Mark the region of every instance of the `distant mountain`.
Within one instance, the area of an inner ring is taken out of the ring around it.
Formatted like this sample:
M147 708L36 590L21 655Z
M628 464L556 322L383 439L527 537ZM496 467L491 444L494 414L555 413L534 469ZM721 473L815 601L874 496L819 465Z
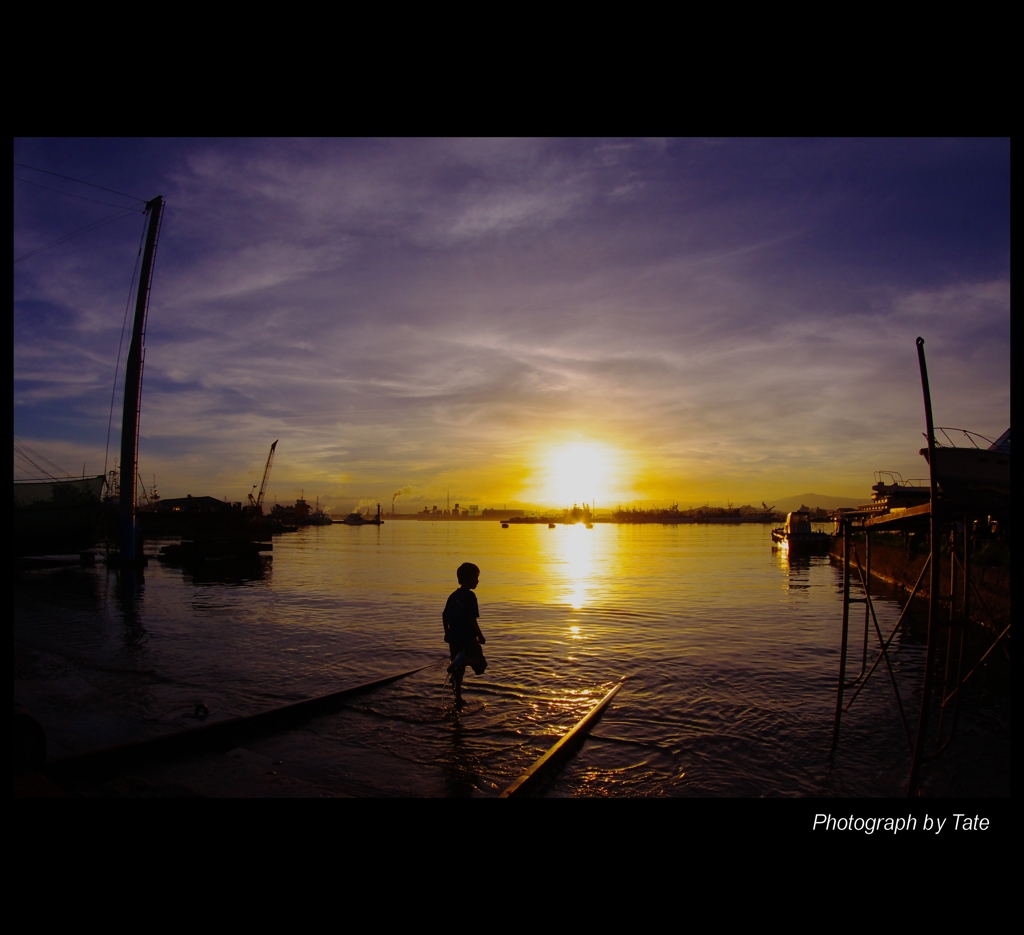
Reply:
M855 498L809 493L767 501L769 506L774 505L777 512L790 512L802 506L832 510L842 507L855 507L870 501L870 491L860 498Z

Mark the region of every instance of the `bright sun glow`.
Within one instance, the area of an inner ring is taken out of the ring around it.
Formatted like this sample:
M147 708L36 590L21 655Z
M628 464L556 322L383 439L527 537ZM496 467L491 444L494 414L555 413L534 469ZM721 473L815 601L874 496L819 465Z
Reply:
M551 452L549 463L549 496L560 506L569 506L573 503L592 503L607 496L611 470L611 455L606 447L593 443L576 443L559 448Z

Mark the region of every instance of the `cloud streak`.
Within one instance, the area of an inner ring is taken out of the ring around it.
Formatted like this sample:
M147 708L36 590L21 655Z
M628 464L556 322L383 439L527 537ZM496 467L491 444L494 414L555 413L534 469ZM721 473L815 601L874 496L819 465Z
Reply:
M1009 424L1009 149L1004 141L169 141L163 145L23 140L15 144L24 161L131 190L161 190L168 199L149 320L140 458L166 494L215 490L242 499L271 439L281 437L272 485L283 499L316 489L329 502L385 501L390 491L415 486L410 505L450 486L460 502L509 502L536 489L546 451L563 439L596 439L622 452L617 494L624 498L761 499L810 488L853 496L866 491L875 468L916 472L922 417L913 338L926 336L938 421L998 434ZM138 229L127 227L18 265L15 283L15 431L37 446L73 440L102 456L111 379ZM15 202L15 244L40 238L84 218L90 207L55 205L52 195L18 191Z

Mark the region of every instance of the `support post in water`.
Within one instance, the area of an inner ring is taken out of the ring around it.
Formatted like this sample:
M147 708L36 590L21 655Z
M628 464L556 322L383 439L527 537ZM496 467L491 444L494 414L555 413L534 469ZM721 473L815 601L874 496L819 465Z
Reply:
M870 591L871 571L871 529L865 525L864 535L865 539L865 567L861 576L865 599L864 635L861 674L865 672L868 650L870 617L872 610Z
M829 758L830 763L834 757L838 741L843 707L843 690L845 682L845 676L849 619L850 553L850 544L851 526L849 518L844 518L842 522L843 544L843 608L839 671L836 706L832 743Z
M923 759L931 688L931 672L934 656L940 582L940 563L938 538L939 528L934 428L929 382L924 351L924 339L920 336L916 340L925 411L929 470L929 500L930 504L929 521L930 571L926 653L920 712L907 791L908 798L917 795L920 765Z

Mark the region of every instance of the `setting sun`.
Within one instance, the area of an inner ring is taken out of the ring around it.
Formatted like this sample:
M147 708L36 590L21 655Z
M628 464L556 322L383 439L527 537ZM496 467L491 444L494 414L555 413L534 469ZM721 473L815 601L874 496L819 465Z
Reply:
M848 842L865 833L943 829L936 800L983 800L977 815L943 812L984 847L1012 834L1011 504L1011 137L811 137L306 137L38 135L12 138L13 682L15 737L10 778L13 798L284 798L795 799L793 816L702 809L697 832L756 848L765 838ZM872 802L903 796L908 805L879 812Z
M611 478L613 458L609 450L602 445L594 443L576 443L556 449L549 456L549 471L548 494L560 505L568 505L574 502L583 503L592 503L607 496Z

